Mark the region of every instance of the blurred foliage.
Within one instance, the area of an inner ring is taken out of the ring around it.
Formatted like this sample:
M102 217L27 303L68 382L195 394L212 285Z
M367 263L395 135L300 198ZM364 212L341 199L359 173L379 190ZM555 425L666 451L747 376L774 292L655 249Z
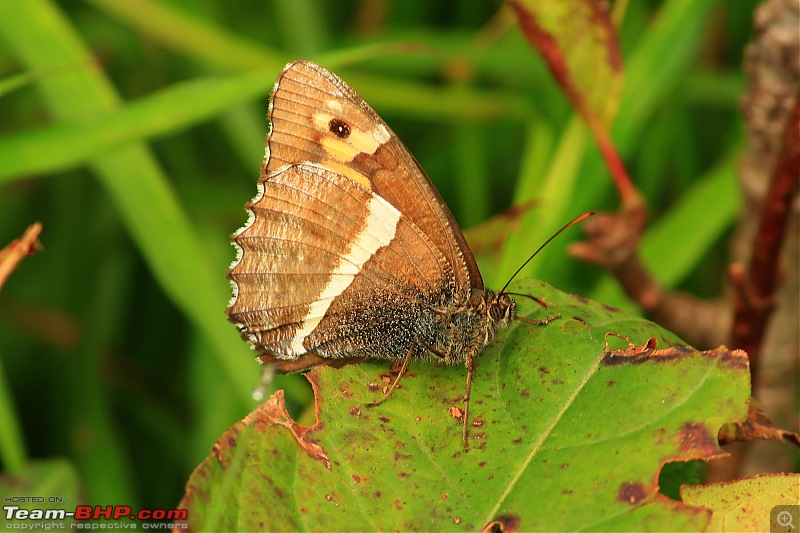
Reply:
M310 58L339 73L379 112L415 154L464 228L474 227L517 202L535 201L506 243L478 255L488 286L500 286L521 261L563 222L588 209L614 210L619 202L593 142L514 23L513 16L496 1L278 0L273 1L151 0L28 1L0 2L0 244L12 241L33 221L43 222L42 252L24 262L0 293L0 386L3 411L13 415L2 427L0 465L9 474L22 470L21 459L67 458L75 464L89 503L168 507L180 501L186 479L222 432L252 409L260 368L223 313L229 293L225 272L234 255L228 236L246 220L242 204L254 194L266 130L267 97L276 74L289 59ZM652 217L642 251L655 276L667 285L705 296L717 295L726 259L726 240L739 208L735 166L741 123L737 102L745 83L740 67L755 1L667 0L615 5L625 66L625 87L612 134L634 180L645 195ZM574 230L544 251L525 272L561 289L630 309L608 275L569 259L564 247L579 234ZM278 377L270 387L284 388L295 414L310 400L310 390L299 376Z

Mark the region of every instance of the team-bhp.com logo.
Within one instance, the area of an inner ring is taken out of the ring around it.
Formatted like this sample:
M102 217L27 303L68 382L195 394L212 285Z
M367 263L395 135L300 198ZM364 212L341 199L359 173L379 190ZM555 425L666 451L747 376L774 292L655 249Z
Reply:
M120 505L116 506L99 506L79 505L75 507L74 511L68 511L64 509L24 508L17 505L3 505L3 511L5 522L5 529L9 530L54 529L97 529L126 527L124 523L125 519L141 521L141 524L131 523L127 526L133 528L140 527L144 529L164 529L171 530L185 528L188 515L187 509L143 509L135 511L129 506ZM114 525L97 523L100 520L122 521L123 524ZM66 525L67 520L74 521ZM180 520L184 523L174 523Z

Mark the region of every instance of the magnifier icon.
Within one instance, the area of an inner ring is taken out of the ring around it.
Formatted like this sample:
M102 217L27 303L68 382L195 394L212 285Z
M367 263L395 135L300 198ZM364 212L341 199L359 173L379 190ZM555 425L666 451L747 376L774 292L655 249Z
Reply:
M789 527L793 530L796 528L793 524L793 519L792 514L788 511L782 511L777 514L776 519L777 523L782 527Z

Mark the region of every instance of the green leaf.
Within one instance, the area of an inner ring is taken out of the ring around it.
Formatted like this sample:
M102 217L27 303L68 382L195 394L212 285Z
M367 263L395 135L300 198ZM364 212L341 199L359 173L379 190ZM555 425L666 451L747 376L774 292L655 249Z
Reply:
M796 527L800 516L800 474L781 474L763 475L721 483L717 483L700 486L684 486L681 491L681 496L687 503L708 508L713 511L708 530L716 531L790 531L776 527L782 522L786 526L785 518L777 523L777 513L783 511L788 512ZM782 508L775 509L776 505Z
M547 63L556 81L575 107L589 123L597 120L606 130L612 123L616 113L622 88L622 59L617 39L617 34L604 5L596 0L509 0L509 4L515 11L519 20L521 31Z
M517 282L514 292L536 295L548 304L547 310L527 297L517 297L521 314L533 318L561 315L544 327L520 321L502 333L478 360L472 397L469 453L461 449L461 421L451 416L451 407L462 407L466 370L430 364L414 363L391 398L374 409L363 406L378 397L388 378L386 362L369 363L340 369L320 368L307 374L316 392L316 425L300 427L286 413L280 391L222 437L209 458L192 474L181 507L189 507L192 529L403 530L477 530L496 520L521 530L637 529L699 530L709 515L658 494L658 473L665 462L710 458L721 454L715 437L721 424L746 416L750 381L745 353L723 349L700 353L682 345L677 337L642 319L555 290L540 282Z

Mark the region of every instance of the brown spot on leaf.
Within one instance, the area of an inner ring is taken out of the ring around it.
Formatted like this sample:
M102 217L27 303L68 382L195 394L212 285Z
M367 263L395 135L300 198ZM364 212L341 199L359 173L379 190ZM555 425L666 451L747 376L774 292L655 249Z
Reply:
M387 424L390 422L390 419L384 416L380 416L382 417L379 417L379 420L384 423Z
M485 424L485 420L479 417L476 417L472 422L472 426L477 428L481 427Z
M737 349L731 350L724 346L722 346L714 350L703 351L702 355L717 358L727 367L733 369L745 369L749 368L749 357L745 351Z
M481 528L481 533L512 533L518 531L521 519L516 515L503 515L496 518Z
M395 451L394 457L394 461L397 462L403 460L407 460L412 458L412 455L404 454L400 453L399 451Z
M680 448L682 452L698 451L703 457L715 455L720 451L716 439L711 435L704 423L684 423L681 427L679 435L680 441Z
M349 411L349 413L357 418L361 416L361 409L360 405L357 404L352 407Z
M446 493L442 493L440 497L442 501L444 501L448 499L449 495Z
M619 501L633 505L637 504L644 500L647 496L647 492L642 484L637 482L626 482L621 485L618 494L617 498Z

